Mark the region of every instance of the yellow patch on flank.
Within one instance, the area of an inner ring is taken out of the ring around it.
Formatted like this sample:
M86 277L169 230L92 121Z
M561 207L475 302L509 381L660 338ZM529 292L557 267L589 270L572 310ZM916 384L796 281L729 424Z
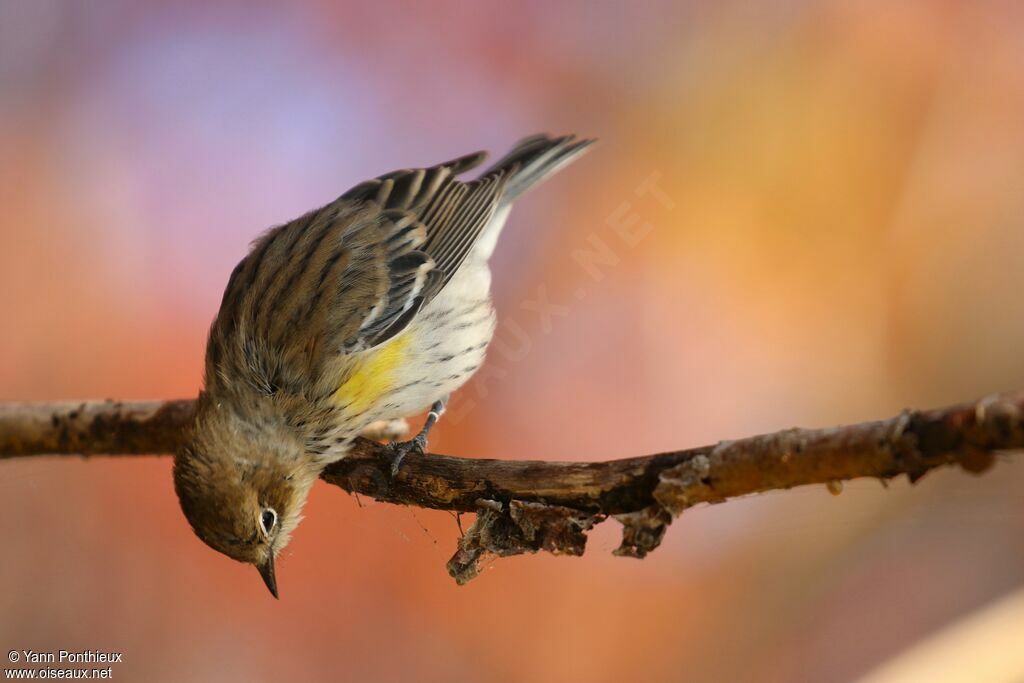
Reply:
M345 404L352 412L362 412L368 408L383 395L394 386L396 370L406 358L410 334L401 334L379 348L366 353L349 377L334 394L334 400L341 404Z

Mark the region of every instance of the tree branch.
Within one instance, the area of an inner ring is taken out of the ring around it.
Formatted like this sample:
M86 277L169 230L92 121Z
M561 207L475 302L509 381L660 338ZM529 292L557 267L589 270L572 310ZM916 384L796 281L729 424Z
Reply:
M615 554L641 557L658 546L669 523L684 510L700 503L717 503L733 497L808 484L826 484L833 488L843 480L869 476L886 480L905 473L913 483L933 468L955 464L970 472L982 472L992 464L996 452L1024 448L1024 391L937 410L907 411L891 419L826 429L794 429L691 449L605 462L511 461L408 454L394 479L390 474L391 453L378 442L360 438L347 458L328 467L321 478L346 490L392 503L477 513L476 521L459 542L459 549L448 564L449 572L460 584L474 577L488 558L541 550L572 555L583 554L588 529L612 515L624 525L623 542ZM192 400L160 402L73 402L0 404L0 459L36 455L132 455L173 453L182 442L193 415Z

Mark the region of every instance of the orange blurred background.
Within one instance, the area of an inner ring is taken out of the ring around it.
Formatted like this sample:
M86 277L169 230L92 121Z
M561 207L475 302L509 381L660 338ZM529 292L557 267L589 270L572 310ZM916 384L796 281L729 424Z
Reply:
M540 131L600 137L591 153L518 203L494 260L494 287L501 325L485 369L459 394L431 440L435 452L503 458L606 459L686 447L788 427L844 424L1024 387L1024 40L1024 6L1008 2L860 2L440 3L76 3L3 0L0 5L0 400L188 397L199 389L205 336L229 272L258 233L332 199L361 180L396 168L432 164L482 147L500 155L519 137ZM854 681L874 671L877 680L1023 680L970 677L979 660L1023 674L1024 609L1004 610L1006 646L985 653L969 646L927 679L891 667L907 652L1013 601L1024 580L1024 467L1012 456L980 478L952 470L930 474L917 487L858 480L835 499L823 487L770 494L688 512L671 527L662 547L643 561L611 557L620 531L612 520L594 530L584 558L532 556L501 560L466 587L457 587L444 570L459 533L451 514L359 501L326 484L314 488L305 521L278 567L282 601L272 601L253 570L218 556L195 539L179 511L165 458L0 462L0 645L19 650L98 649L125 653L113 676L121 680ZM553 315L537 315L538 300L558 306ZM600 266L585 256L604 249Z

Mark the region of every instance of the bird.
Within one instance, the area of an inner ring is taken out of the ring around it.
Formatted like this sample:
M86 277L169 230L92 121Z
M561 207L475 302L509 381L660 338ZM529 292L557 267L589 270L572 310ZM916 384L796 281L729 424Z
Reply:
M255 566L273 597L279 597L274 563L299 524L309 491L325 467L345 457L359 433L370 423L429 412L422 429L412 440L391 443L393 475L407 452L425 452L429 433L443 413L448 399L482 364L496 325L488 263L515 199L583 154L595 140L540 134L521 139L506 155L470 181L458 177L483 163L486 152L475 152L432 167L397 170L359 184L326 205L260 235L231 273L207 340L204 377L193 420L173 461L174 486L183 512L194 533L209 546L232 559Z

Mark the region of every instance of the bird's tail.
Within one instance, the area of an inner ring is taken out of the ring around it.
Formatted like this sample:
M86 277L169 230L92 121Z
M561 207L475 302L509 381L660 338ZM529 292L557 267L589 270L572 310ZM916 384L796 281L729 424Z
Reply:
M503 157L484 172L485 176L505 168L516 167L515 171L508 180L503 192L503 203L507 204L527 190L578 158L596 140L592 139L577 140L573 135L551 137L545 134L537 134L521 140Z

